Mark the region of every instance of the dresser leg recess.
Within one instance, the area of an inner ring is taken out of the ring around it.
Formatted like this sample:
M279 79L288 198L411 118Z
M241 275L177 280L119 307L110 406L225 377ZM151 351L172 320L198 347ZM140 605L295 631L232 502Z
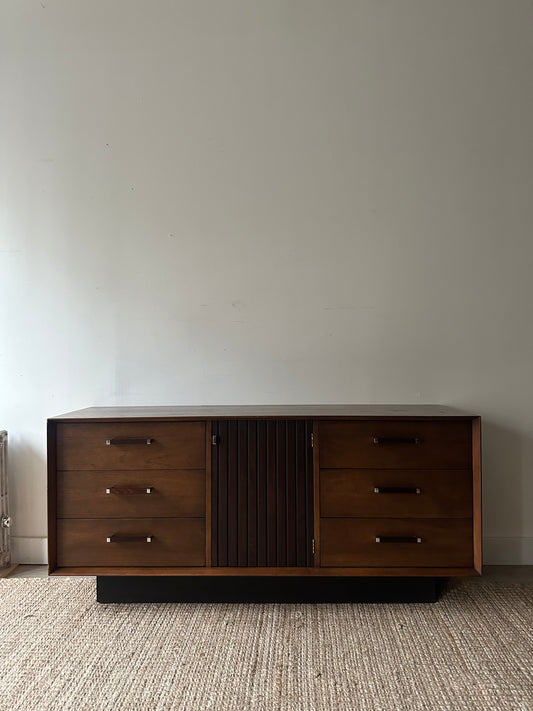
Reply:
M101 603L166 603L173 602L276 603L425 603L437 601L443 585L443 578L364 578L354 577L338 578L278 577L274 578L252 577L193 577L171 576L167 577L145 576L97 576L97 601Z

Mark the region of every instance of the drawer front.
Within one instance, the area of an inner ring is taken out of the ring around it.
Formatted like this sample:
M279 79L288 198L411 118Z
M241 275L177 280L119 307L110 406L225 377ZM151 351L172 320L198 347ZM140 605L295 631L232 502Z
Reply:
M59 518L126 518L149 517L206 517L206 487L205 472L199 468L190 470L137 470L112 472L102 471L62 471L58 472L57 491L57 509Z
M321 520L321 567L471 567L473 563L472 530L472 521L467 519L368 519L334 518ZM418 537L422 539L420 543L410 541ZM398 539L409 539L403 543ZM376 542L376 538L380 538L382 542Z
M325 517L367 517L472 518L473 508L473 491L472 472L468 470L442 470L322 469L320 473L320 516Z
M97 423L62 423L57 425L57 470L108 470L171 469L205 468L206 458L205 422L99 422Z
M383 468L472 469L472 438L470 421L380 421L355 422L345 421L319 422L319 455L321 468Z
M169 519L141 519L60 519L57 523L57 563L59 567L77 566L205 566L205 519L197 518ZM107 538L118 539L108 543ZM146 537L151 537L151 542L146 541Z

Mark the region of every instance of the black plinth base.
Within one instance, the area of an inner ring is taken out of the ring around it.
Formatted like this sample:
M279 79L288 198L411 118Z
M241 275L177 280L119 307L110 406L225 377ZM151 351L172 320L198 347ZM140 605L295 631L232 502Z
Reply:
M103 603L128 603L151 602L159 603L178 602L236 602L268 603L275 602L298 603L345 603L349 602L390 603L437 602L442 583L441 578L328 578L290 577L214 577L98 576L97 581L97 601Z

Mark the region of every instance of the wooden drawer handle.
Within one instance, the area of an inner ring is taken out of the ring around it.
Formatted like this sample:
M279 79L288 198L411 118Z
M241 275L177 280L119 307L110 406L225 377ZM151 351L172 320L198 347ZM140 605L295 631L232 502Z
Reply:
M153 487L140 488L126 487L111 487L106 489L106 494L129 495L136 495L151 494L153 490Z
M106 439L106 446L117 445L150 445L154 442L153 438L114 438L110 439Z
M134 536L136 535L128 536L113 535L106 538L106 543L126 543L139 542L152 543L152 536Z
M388 537L378 536L374 539L376 543L422 543L422 537Z
M417 445L421 442L420 438L416 437L373 437L373 443L377 445L384 444L413 444Z
M417 495L421 493L421 489L417 487L383 487L377 486L372 490L377 494L417 494Z

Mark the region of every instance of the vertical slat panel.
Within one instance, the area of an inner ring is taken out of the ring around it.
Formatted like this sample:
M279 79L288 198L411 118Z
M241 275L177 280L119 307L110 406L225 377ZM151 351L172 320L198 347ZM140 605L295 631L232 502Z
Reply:
M313 532L313 482L311 438L312 423L307 421L267 420L234 420L212 422L212 431L219 436L212 457L212 565L235 567L264 566L281 567L312 566L311 543Z
M267 425L266 421L257 421L257 428L257 524L257 566L262 567L267 566L267 510L268 488L267 463Z
M205 422L205 433L206 461L205 479L205 504L206 502L205 510L206 514L205 527L205 556L206 566L210 565L212 561L212 541L213 521L212 512L213 506L212 483L212 457L211 450L217 448L212 446L212 438L213 434L212 430L211 423Z
M306 449L305 445L306 431L306 427L304 422L297 422L296 443L296 505L297 539L296 543L297 553L297 566L307 566L307 527L306 523L307 515L306 488Z
M277 422L276 452L277 508L276 506L277 522L277 566L287 566L287 553L286 555L287 538L286 533L287 525L286 521L287 513L287 488L286 465L286 421L282 420Z
M238 566L248 566L248 422L242 420L237 422L237 445L238 493L237 517L238 521L237 530L237 540Z
M286 548L287 552L286 565L292 567L297 565L297 551L296 538L297 528L296 505L296 421L287 421L286 426L286 479L287 483L286 516L286 536L287 544Z
M248 566L257 566L258 552L257 517L258 512L257 489L257 480L258 476L257 467L257 421L249 421L247 424L248 446L248 458L247 479L248 501L247 507L248 523Z
M267 421L267 448L266 452L267 464L267 566L277 566L277 495L276 458L277 448L276 444L277 424L275 421Z
M219 422L214 420L211 424L211 431L212 437L216 437L217 445L211 444L211 565L215 566L219 565L218 558L218 514L219 510L218 501L218 485L219 479L217 474L218 470L218 459L220 448L218 444L219 440ZM209 561L206 562L209 566Z
M218 425L219 442L217 446L219 450L217 459L218 473L218 538L217 542L218 548L218 566L228 566L228 474L227 470L228 460L228 423L222 420Z
M305 480L306 484L306 503L307 507L306 522L306 565L311 568L314 564L311 542L314 534L314 503L313 458L313 450L311 446L311 436L313 432L313 421L306 421L305 429L306 433L305 440L305 446L306 476Z
M228 566L233 567L238 565L238 456L238 426L237 421L232 420L228 422Z

